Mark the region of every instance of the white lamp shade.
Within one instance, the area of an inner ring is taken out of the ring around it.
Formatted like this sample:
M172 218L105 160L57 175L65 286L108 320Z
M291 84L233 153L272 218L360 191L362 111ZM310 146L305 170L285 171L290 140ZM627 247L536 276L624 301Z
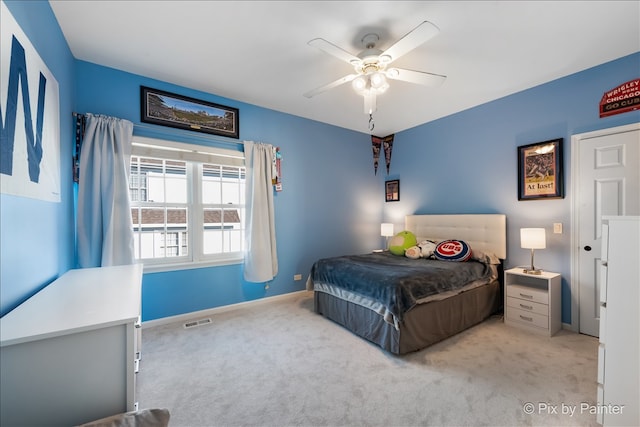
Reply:
M360 93L366 89L368 85L368 81L366 77L362 76L359 76L352 81L352 86L356 92Z
M546 249L546 234L544 228L523 228L520 230L521 242L521 248L532 249Z
M386 80L385 75L379 72L375 72L377 73L373 73L370 77L370 81L371 87L377 89L382 87L386 84Z
M394 225L391 223L382 223L381 226L381 236L388 237L393 236L394 234Z

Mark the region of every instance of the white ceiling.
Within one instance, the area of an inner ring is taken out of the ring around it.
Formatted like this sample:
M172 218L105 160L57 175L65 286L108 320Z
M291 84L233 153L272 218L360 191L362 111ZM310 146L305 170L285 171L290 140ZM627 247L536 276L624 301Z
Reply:
M51 5L74 56L79 59L267 108L362 132L369 133L368 117L363 110L363 100L348 83L309 99L302 94L353 72L351 66L306 43L312 39L323 38L354 54L362 50L361 37L372 31L380 35L379 49L385 49L427 19L441 29L438 35L394 62L394 66L446 75L447 79L442 86L431 88L393 80L390 89L378 98L374 134L386 136L555 79L640 51L640 2L636 1L150 1L101 1L51 0Z

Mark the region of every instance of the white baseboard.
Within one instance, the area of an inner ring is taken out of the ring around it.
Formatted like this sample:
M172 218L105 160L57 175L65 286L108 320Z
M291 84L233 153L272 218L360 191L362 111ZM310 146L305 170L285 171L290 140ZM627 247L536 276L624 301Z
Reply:
M288 299L301 296L305 294L312 294L312 291L303 290L269 297L261 298L256 300L248 301L219 307L176 315L142 322L142 328L144 329L174 323L179 323L226 312L236 310L243 307L259 305L276 301Z

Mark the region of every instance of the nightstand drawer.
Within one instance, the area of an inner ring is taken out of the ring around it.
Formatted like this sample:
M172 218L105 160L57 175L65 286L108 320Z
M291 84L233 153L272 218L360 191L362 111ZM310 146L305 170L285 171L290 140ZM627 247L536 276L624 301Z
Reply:
M533 287L517 285L518 284L514 284L506 286L507 296L512 297L543 304L548 304L548 293L544 290L533 288Z
M542 315L527 311L518 309L510 308L506 314L508 320L511 321L529 325L544 329L549 329L549 323L548 316Z
M548 316L548 305L512 297L507 297L507 305L512 308L516 309L520 309L529 312L536 313L541 315Z

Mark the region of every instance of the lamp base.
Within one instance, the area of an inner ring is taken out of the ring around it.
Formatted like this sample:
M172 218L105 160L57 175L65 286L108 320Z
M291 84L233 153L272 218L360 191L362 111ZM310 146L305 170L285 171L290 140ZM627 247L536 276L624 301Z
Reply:
M538 269L523 269L523 273L527 274L536 275L540 275L542 274L542 270Z

